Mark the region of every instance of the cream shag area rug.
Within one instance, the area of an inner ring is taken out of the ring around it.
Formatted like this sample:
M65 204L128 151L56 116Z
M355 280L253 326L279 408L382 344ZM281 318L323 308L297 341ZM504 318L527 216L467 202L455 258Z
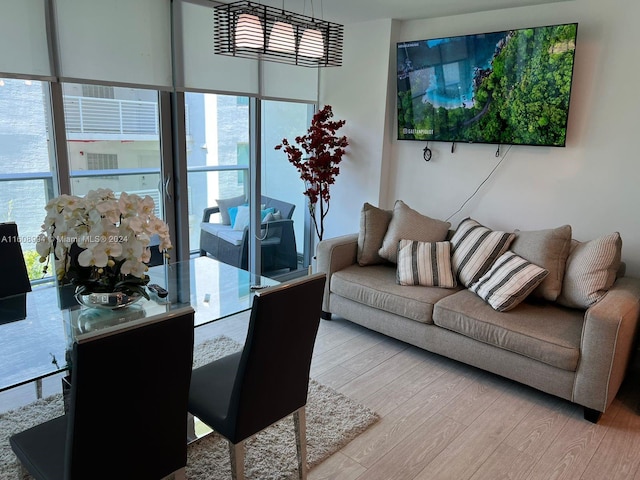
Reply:
M311 379L306 410L307 432L307 460L310 468L323 461L377 421L379 417L376 413L332 389ZM245 463L247 479L273 480L297 478L296 450L292 416L289 416L256 436L247 442ZM63 414L62 397L58 394L0 415L0 479L18 478L16 459L7 440L13 434ZM223 437L214 433L188 446L187 478L191 480L222 480L231 478L228 444ZM194 350L194 367L199 366L239 350L242 346L228 337L221 336L197 345Z

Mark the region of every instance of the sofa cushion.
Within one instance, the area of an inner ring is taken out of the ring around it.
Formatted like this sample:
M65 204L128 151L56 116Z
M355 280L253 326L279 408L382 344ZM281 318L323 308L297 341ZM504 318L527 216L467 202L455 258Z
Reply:
M378 208L368 203L364 203L361 211L360 222L360 228L358 238L357 261L362 266L385 263L386 259L382 258L378 253L381 247L390 222L392 217L392 211Z
M394 207L393 214L383 241L382 246L379 251L379 255L383 258L393 263L397 261L398 242L402 239L414 240L426 242L437 242L445 240L450 226L450 222L445 222L423 215L407 206L403 201L397 200Z
M514 238L516 234L492 230L482 225L475 220L468 218L460 223L451 239L452 247L452 263L453 269L461 284L467 287L476 282L489 269L496 259L506 251Z
M201 229L215 236L219 236L219 232L223 231L227 231L231 230L231 225L226 225L219 223L215 223L203 222L199 225Z
M220 223L212 223L205 222L201 223L201 229L227 242L237 246L241 245L243 238L244 231L234 230L231 225L224 225Z
M263 245L265 245L264 241L270 240L273 244L277 238L279 244L281 229L279 228L270 228L270 223L282 219L282 214L278 211L270 212L271 209L265 209L269 212L262 218L260 237ZM262 216L262 214L265 210L260 212Z
M585 309L597 302L609 289L614 283L618 269L620 268L622 242L619 232L614 233L586 242L574 242L567 261L562 290L557 300L559 304L574 308Z
M518 309L507 312L497 312L471 291L462 290L437 302L434 308L433 320L436 325L469 337L481 342L514 352L564 370L576 371L580 355L580 345L584 314L580 311L561 307L547 302L535 304L522 303Z
M489 270L475 283L470 286L469 290L475 293L497 311L505 312L514 308L524 300L545 278L549 272L545 269L534 264L510 251L507 251L496 260Z
M269 208L265 210L261 210L262 224L265 224L274 221L283 219L282 218L282 213L272 208Z
M449 288L454 288L457 284L456 279L452 272L451 261L451 242L424 242L402 239L399 243L397 266L397 283L404 286L415 285Z
M242 245L242 243L244 232L243 230L235 230L229 226L225 226L228 228L218 230L217 234L219 238L223 240L236 246Z
M423 323L432 324L433 305L441 299L457 291L457 289L446 289L433 287L411 286L401 286L396 283L396 265L377 265L362 267L355 264L332 274L330 282L330 291L347 299Z
M511 245L510 250L529 261L549 271L548 275L532 293L532 297L542 298L551 301L555 301L561 292L566 262L570 251L572 230L570 225L565 225L558 228L534 231L515 231L516 236Z
M250 207L244 203L243 205L235 206L228 209L231 224L234 230L242 230L248 227L250 222ZM260 212L262 223L275 220L276 209L272 207L267 208L262 208Z
M230 208L229 213L233 230L239 230L241 231L249 225L250 217L250 210L248 205L242 205ZM235 208L235 214L233 213Z
M227 225L231 225L231 220L229 214L229 208L238 206L243 204L247 201L244 195L240 195L240 196L223 199L217 199L216 203L219 208L221 217L222 224Z

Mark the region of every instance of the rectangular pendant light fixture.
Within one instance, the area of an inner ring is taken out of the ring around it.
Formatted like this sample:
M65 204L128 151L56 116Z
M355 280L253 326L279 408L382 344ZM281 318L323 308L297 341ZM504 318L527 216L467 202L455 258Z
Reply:
M310 67L342 66L343 33L344 27L338 24L245 0L214 6L215 23L214 42L214 50L216 54L265 60Z

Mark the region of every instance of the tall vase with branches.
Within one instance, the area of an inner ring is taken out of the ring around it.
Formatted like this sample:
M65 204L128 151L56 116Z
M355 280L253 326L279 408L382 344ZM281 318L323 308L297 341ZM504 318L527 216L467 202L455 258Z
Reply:
M295 138L296 145L292 144L285 138L280 145L275 146L276 150L284 149L290 163L296 167L305 186L304 194L308 199L308 208L319 240L323 240L324 230L324 220L329 211L330 203L330 186L335 183L335 179L339 173L339 165L348 145L347 136L337 136L336 132L347 122L343 120L334 121L332 107L326 104L322 109L315 113L306 134Z

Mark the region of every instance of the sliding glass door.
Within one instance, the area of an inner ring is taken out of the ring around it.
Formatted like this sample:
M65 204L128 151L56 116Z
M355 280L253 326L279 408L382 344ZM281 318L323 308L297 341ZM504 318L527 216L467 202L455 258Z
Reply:
M187 92L185 96L185 123L188 181L189 249L192 254L199 254L203 248L207 254L224 260L223 255L200 244L204 209L225 204L230 199L242 198L247 206L250 200L251 148L250 121L251 117L249 97ZM292 219L295 238L295 255L298 259L296 268L287 268L282 271L267 271L269 262L263 268L261 273L273 276L306 268L310 259L308 219L303 183L283 152L273 149L285 137L292 139L306 131L314 109L313 104L279 101L260 101L261 121L259 133L261 137L260 166L260 194L273 199L296 205ZM226 242L242 241L241 225L234 225L236 217L229 218L218 213L204 219L216 225L226 222L231 222L222 234ZM267 238L272 243L277 241L262 224L258 244ZM237 265L247 269L245 258L237 260ZM278 248L265 245L266 249L272 256ZM216 227L204 227L216 235L221 231ZM248 242L247 248L252 248L253 242ZM286 248L289 256L291 246Z
M200 252L200 226L205 208L218 206L218 200L242 197L248 200L249 186L249 97L186 92L185 97L185 122L188 183L189 239L189 250L193 255ZM218 223L222 222L221 214L216 214L210 218L211 222Z
M98 3L77 0L61 2L37 0L24 7L0 7L6 24L18 27L5 29L7 43L0 78L0 221L16 221L33 282L43 280L35 245L48 201L59 194L84 195L96 187L152 196L157 206L156 214L168 222L175 247L170 257L175 261L200 253L200 227L205 209L218 205L219 200L239 197L249 202L259 194L296 206L292 220L295 242L290 270L305 269L311 255L308 217L302 182L284 154L273 149L285 136L291 140L307 130L318 88L318 71L265 62L231 62L213 53L204 40L215 23L210 6L190 1L131 0L115 10ZM248 248L261 252L251 252L249 265L257 267L266 239L274 246L279 236L257 224L259 205L251 205L255 223ZM115 23L123 25L120 42L108 26Z
M299 260L297 269L306 269L313 254L310 241L309 216L306 199L303 193L305 189L304 184L295 168L289 161L283 150L275 150L275 146L281 143L283 138L287 138L291 143L295 143L295 137L305 134L314 111L314 104L280 101L262 101L262 155L261 182L262 194L297 205L293 214L295 237Z
M17 224L20 240L30 279L36 282L43 279L42 264L39 263L35 245L45 214L44 206L57 192L55 177L55 159L52 146L51 109L49 83L32 80L0 78L0 222L13 222Z
M156 204L156 214L164 219L162 128L159 95L157 90L94 84L61 83L64 138L68 160L68 179L71 194L84 195L91 189L103 188L151 196ZM16 221L21 236L22 246L32 281L42 281L43 275L35 248L35 240L40 230L46 202L59 193L52 122L50 85L46 81L0 78L0 183L0 221ZM187 92L185 96L185 122L188 198L189 252L199 255L201 223L206 208L218 205L219 200L241 197L250 201L250 97ZM309 245L309 224L303 183L283 152L273 149L284 138L293 139L306 131L314 108L312 104L280 101L261 101L260 189L262 195L295 205L293 224L298 269L305 269L312 254ZM219 214L210 219L213 223L222 221Z

